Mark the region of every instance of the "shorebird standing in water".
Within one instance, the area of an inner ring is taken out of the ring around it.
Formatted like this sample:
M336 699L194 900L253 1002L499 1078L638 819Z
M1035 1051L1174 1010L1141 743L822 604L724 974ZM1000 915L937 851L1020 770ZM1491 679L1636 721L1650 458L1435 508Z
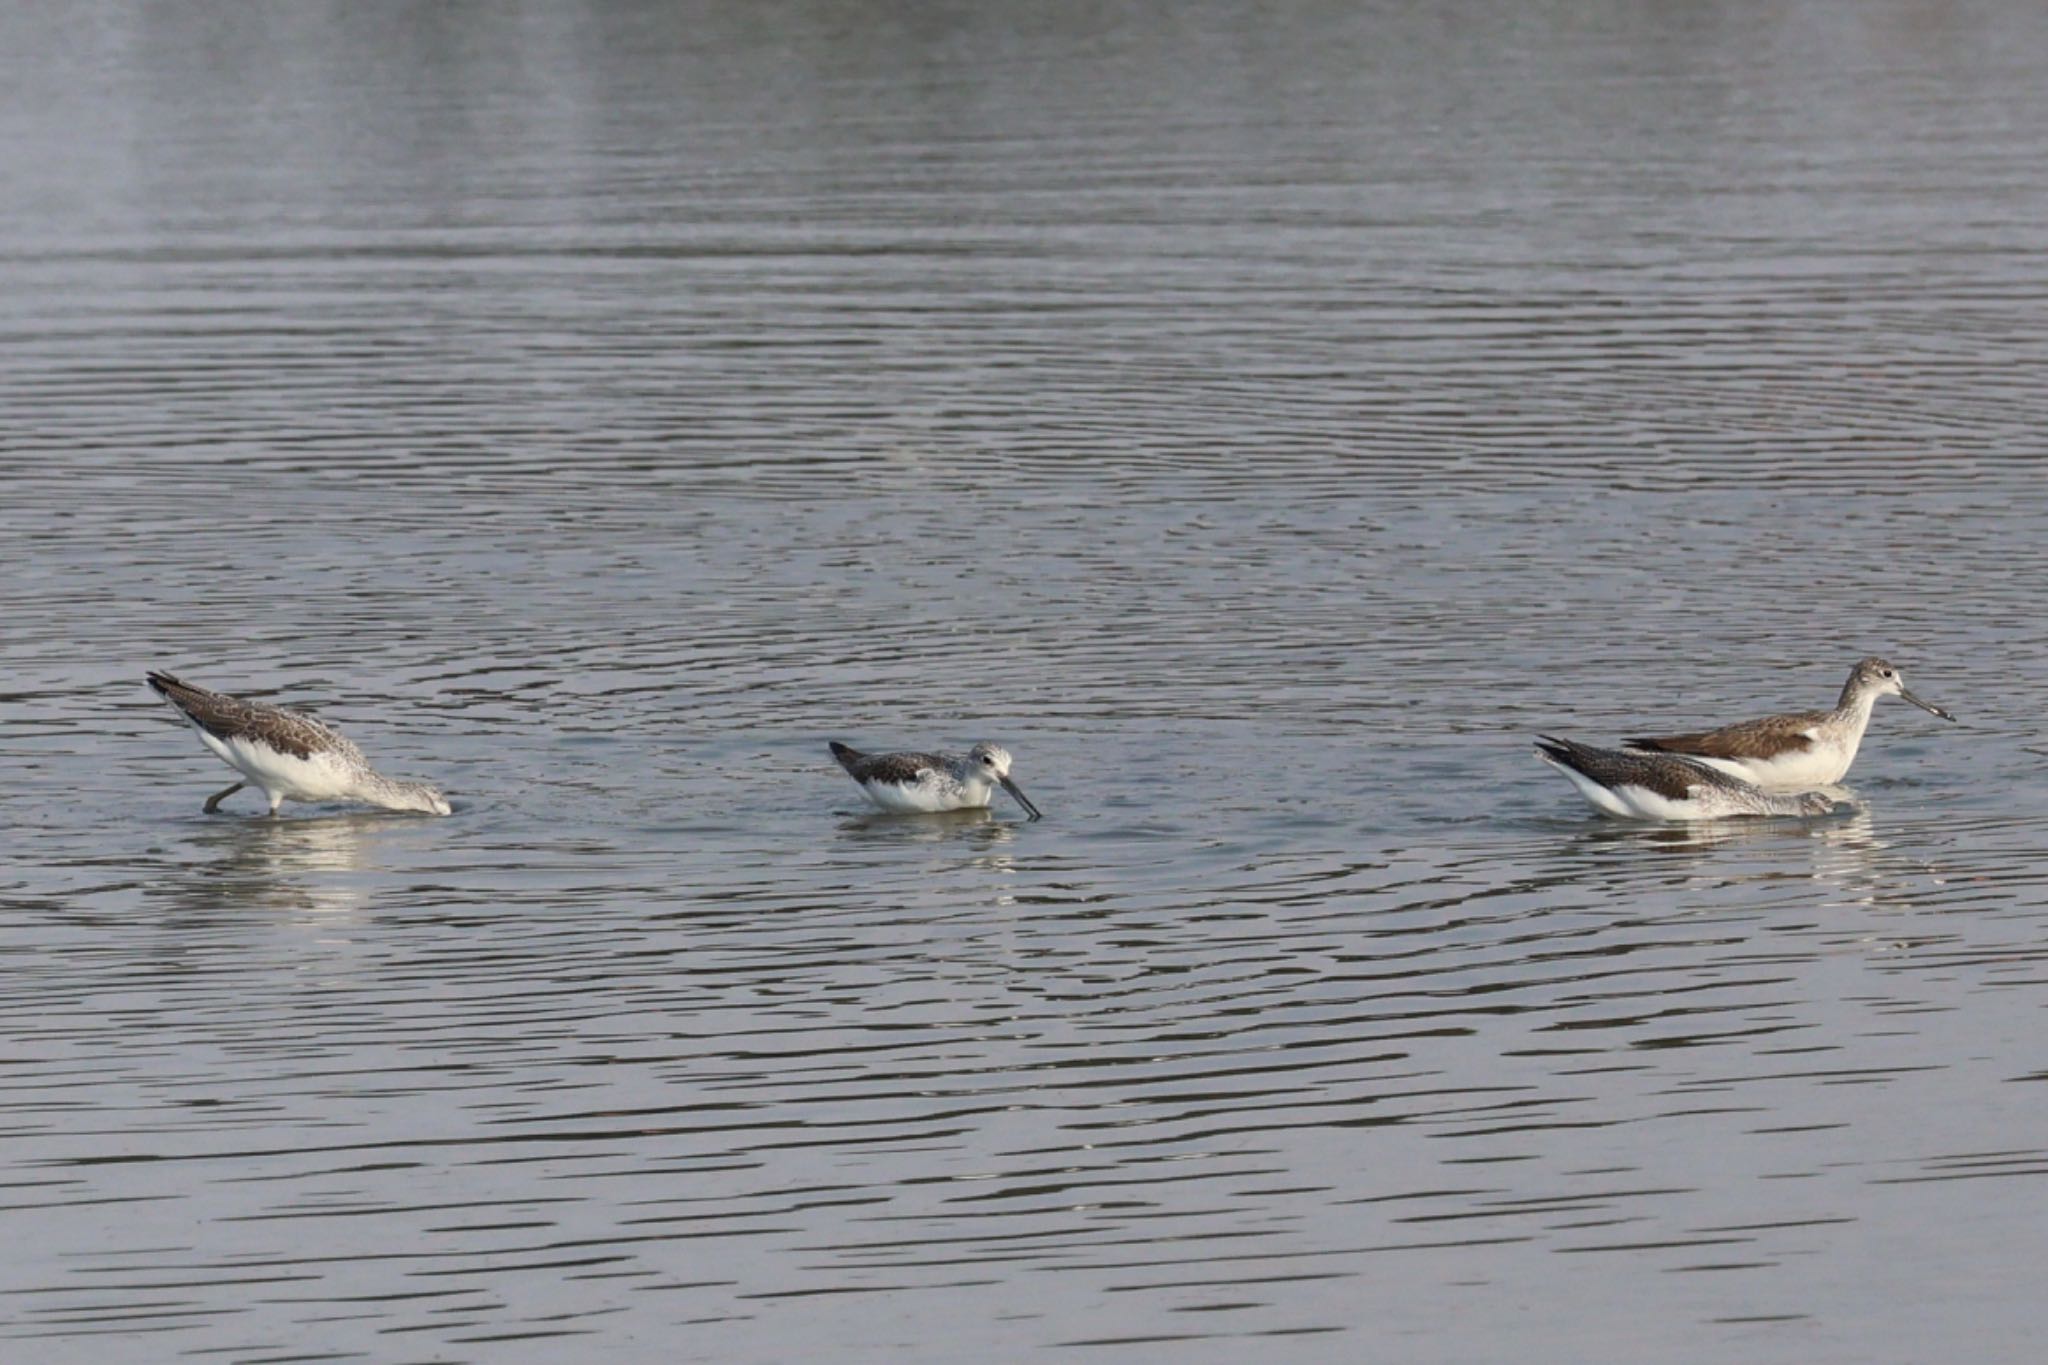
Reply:
M437 789L425 783L393 781L374 771L358 747L331 727L311 716L259 702L247 701L182 682L166 672L150 672L146 680L193 728L206 748L244 775L242 780L207 799L204 811L214 813L222 800L252 782L266 793L273 818L285 799L304 801L349 800L391 809L449 815L452 808Z
M829 746L834 757L876 805L887 811L928 813L989 807L996 787L1006 790L1035 821L1042 814L1009 776L1012 759L1007 750L988 742L978 743L966 754L894 752L870 755L833 740Z
M1698 733L1624 739L1628 750L1673 754L1771 790L1804 790L1838 783L1851 767L1879 696L1894 695L1938 717L1954 722L1953 714L1918 697L1905 687L1899 671L1884 659L1875 656L1863 658L1852 670L1834 710L1778 714Z
M1604 749L1549 736L1538 736L1536 755L1564 774L1596 809L1615 817L1663 821L1708 820L1740 816L1813 816L1831 813L1836 803L1820 792L1778 796L1754 785L1679 757Z

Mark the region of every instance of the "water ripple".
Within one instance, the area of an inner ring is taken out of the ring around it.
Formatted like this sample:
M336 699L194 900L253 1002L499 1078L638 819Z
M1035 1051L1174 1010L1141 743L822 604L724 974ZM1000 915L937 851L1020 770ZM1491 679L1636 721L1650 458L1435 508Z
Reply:
M0 228L5 391L0 859L0 1129L10 1140L0 1338L38 1359L644 1359L657 1339L703 1359L1007 1359L1032 1351L1351 1359L1366 1332L1413 1359L2025 1359L2039 1231L2022 1192L2048 1165L2030 1146L2048 801L2031 683L2044 661L2040 154L2031 11L1917 15L1828 3L1764 21L1539 6L1514 18L1192 8L1170 25L1102 12L782 14L624 4L563 16L279 8L245 24L194 11L0 16L13 208ZM1526 750L1539 728L1593 738L1829 702L1853 658L1882 649L1962 723L1880 706L1839 819L1668 830L1599 823ZM158 666L333 718L390 770L442 781L457 813L439 822L316 808L280 821L199 812L219 769L139 682ZM869 812L823 746L964 743L1001 739L1045 811L906 821Z

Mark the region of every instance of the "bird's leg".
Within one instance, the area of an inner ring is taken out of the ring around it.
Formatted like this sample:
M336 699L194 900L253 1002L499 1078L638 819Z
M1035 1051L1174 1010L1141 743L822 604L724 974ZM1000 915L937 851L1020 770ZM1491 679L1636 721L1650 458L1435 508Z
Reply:
M276 820L279 816L279 811L285 797L282 792L270 793L270 806L269 817Z
M247 783L237 782L224 790L217 793L206 801L203 808L204 812L209 814L216 813L220 802L225 798L242 789Z

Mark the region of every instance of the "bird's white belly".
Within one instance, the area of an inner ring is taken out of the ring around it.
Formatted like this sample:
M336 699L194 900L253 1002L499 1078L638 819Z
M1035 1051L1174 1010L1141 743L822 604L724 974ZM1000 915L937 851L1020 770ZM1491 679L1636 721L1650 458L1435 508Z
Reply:
M303 759L244 738L221 739L203 730L197 730L205 746L267 793L280 793L291 800L312 801L336 799L347 795L352 788L351 776L322 753Z
M1564 775L1590 804L1603 813L1619 818L1638 818L1628 804L1607 788L1560 762L1548 759L1555 770Z
M1630 817L1645 820L1672 822L1711 818L1714 813L1705 809L1700 801L1691 797L1677 802L1645 788L1624 783L1616 792Z
M1677 822L1715 818L1720 812L1709 810L1695 795L1678 802L1632 783L1622 783L1611 789L1560 763L1553 763L1553 767L1567 777L1592 806L1604 814L1618 818L1665 822Z
M989 806L991 791L984 788L978 793L972 788L949 782L926 781L914 784L897 784L877 782L862 783L863 790L882 809L897 813L932 813Z
M1782 754L1767 760L1747 760L1693 759L1750 782L1767 791L1782 792L1800 792L1838 783L1851 766L1856 751L1837 744L1820 743L1803 752Z
M1591 805L1604 814L1618 818L1666 821L1697 818L1683 811L1682 805L1633 784L1621 784L1611 789L1560 763L1553 763L1553 767L1569 779Z

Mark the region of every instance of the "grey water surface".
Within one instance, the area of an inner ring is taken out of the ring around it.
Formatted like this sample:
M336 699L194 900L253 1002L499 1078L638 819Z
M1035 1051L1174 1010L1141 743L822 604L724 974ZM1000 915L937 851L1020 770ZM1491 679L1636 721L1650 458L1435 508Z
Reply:
M2048 10L2022 3L911 5L108 3L0 9L0 1360L39 1362L270 1361L2038 1361L2048 1232L2048 747L2039 722L2048 663ZM1658 830L1602 821L1528 750L1539 729L1593 741L1830 702L1855 658L1878 651L1959 724L1883 702L1837 818ZM445 784L451 819L203 799L231 777L141 684L147 668L319 710L391 773ZM830 738L873 748L1003 742L1045 816L880 817L829 760Z

